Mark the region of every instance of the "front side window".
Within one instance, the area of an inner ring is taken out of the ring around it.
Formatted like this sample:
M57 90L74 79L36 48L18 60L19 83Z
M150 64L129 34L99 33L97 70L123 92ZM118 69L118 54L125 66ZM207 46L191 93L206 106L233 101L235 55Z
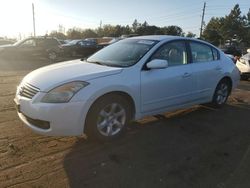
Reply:
M44 47L45 45L45 41L41 39L37 39L36 43L38 47Z
M22 47L32 47L36 46L36 43L34 39L30 39L26 40L19 45Z
M190 44L192 55L193 64L194 63L206 62L213 61L214 57L213 59L213 53L211 47L207 45L199 43L193 42L190 43Z
M175 66L180 65L187 64L187 52L185 42L181 41L174 41L176 42L171 42L164 45L158 50L156 52L152 57L151 60L156 59L168 60L168 66Z
M158 41L151 40L137 39L125 39L110 45L104 48L93 55L87 59L87 62L94 63L96 63L108 66L122 67L126 67L131 66L135 64L153 47Z
M45 42L46 46L55 46L59 45L58 41L55 39L45 39Z

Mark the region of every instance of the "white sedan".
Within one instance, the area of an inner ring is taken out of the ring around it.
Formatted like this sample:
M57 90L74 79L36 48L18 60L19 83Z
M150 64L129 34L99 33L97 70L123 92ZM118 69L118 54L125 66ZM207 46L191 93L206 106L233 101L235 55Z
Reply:
M237 60L236 65L240 72L241 76L242 79L244 80L248 80L250 77L250 49L247 50L248 53L244 55L240 58Z
M194 39L171 36L142 36L122 40L107 47L94 54L86 60L76 60L55 64L38 69L28 74L22 81L17 89L15 100L19 117L26 125L39 134L68 136L85 134L89 137L105 140L114 139L123 133L127 124L132 120L136 120L144 117L182 108L186 108L196 104L211 103L216 107L220 107L226 103L228 97L239 81L239 71L231 60L225 56L223 52L207 42Z

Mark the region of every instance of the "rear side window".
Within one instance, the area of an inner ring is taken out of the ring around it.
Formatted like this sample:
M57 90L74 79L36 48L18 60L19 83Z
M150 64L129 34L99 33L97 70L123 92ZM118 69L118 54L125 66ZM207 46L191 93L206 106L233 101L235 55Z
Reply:
M59 45L59 42L57 40L53 39L46 39L45 42L47 46L55 46Z
M219 54L218 49L217 51L214 47L213 49L212 47L213 57L215 61L218 60L219 60Z
M192 59L194 63L206 62L213 61L214 59L212 49L210 46L204 44L193 42L190 43L190 44L192 55Z

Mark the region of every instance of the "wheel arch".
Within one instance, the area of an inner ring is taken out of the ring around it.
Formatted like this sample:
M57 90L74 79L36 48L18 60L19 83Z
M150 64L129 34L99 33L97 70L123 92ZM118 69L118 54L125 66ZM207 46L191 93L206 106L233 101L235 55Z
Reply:
M135 118L136 108L135 103L131 95L126 92L122 91L112 91L101 95L95 99L95 100L90 106L88 110L86 115L85 122L84 124L86 125L87 118L91 110L96 103L100 100L101 100L106 97L117 95L117 96L121 96L126 100L129 102L129 106L131 107L131 118L133 119ZM84 133L86 131L85 127L84 129Z
M232 89L232 85L233 83L231 77L227 76L225 76L218 82L217 86L221 81L225 81L229 83L230 89L229 94L231 94Z
M94 110L96 104L101 100L106 98L107 99L110 97L114 96L118 96L124 98L126 102L127 100L129 104L129 106L131 109L130 120L134 119L135 115L136 108L135 105L133 98L127 93L122 91L111 91L113 92L108 92L102 95L97 98L96 99L90 106L86 114L86 116L84 122L83 133L88 134L86 135L90 134L91 136L91 129L89 129L89 122L91 121L91 117L90 113Z

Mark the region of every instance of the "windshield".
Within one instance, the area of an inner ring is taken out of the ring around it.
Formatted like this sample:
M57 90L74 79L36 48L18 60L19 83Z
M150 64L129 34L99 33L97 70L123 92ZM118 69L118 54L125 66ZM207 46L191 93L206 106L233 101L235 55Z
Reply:
M88 62L96 63L105 65L109 66L126 67L133 65L139 61L139 60L158 42L153 40L135 39L126 39L110 45L99 51L87 59Z
M67 43L68 44L72 44L73 45L78 44L76 43L82 40L73 40Z
M18 41L12 45L17 46L19 45L27 39L23 39L23 40Z

